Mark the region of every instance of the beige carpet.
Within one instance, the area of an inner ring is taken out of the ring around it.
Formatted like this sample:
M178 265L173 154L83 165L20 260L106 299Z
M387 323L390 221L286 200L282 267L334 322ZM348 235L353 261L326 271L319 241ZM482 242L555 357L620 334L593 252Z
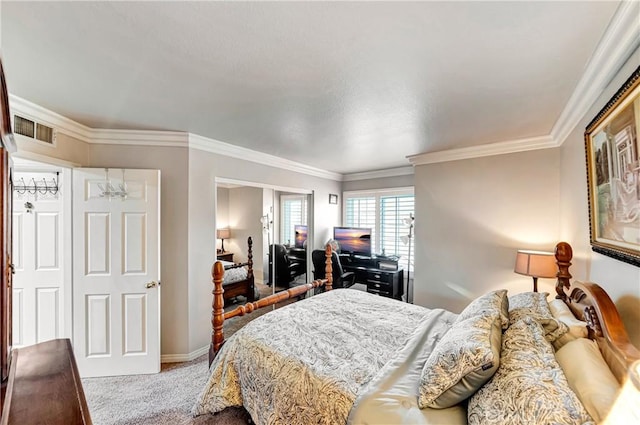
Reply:
M251 423L250 416L243 408L229 408L215 415L205 415L193 418L190 412L200 391L204 387L208 373L208 356L204 355L190 362L163 364L160 374L96 378L84 378L82 382L94 425L149 425L156 424L189 425L197 424L236 425ZM225 338L231 335L249 321L270 311L268 307L243 317L236 317L224 322ZM264 285L259 285L261 297L268 295L272 289ZM287 300L277 306L285 305L296 300ZM235 307L231 305L224 310Z

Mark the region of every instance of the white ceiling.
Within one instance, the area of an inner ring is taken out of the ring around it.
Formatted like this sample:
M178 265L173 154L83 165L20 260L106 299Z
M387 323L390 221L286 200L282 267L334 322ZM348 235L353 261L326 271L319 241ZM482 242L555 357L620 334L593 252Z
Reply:
M408 165L407 155L548 135L569 99L619 2L304 2L1 2L1 45L9 92L93 128L185 131L328 170L346 174Z

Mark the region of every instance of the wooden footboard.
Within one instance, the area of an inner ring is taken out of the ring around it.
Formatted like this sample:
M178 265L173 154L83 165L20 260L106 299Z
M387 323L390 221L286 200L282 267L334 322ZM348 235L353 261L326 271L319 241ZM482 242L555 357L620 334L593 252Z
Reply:
M224 295L223 293L224 300L229 300L240 295L245 296L248 301L255 301L254 288L253 259L252 245L253 243L251 236L247 238L247 255L248 261L244 263L235 264L231 266L226 266L225 270L242 267L247 267L247 277L243 280L224 284Z
M222 285L224 273L224 266L217 260L212 267L213 286L214 284L213 297L213 307L211 323L212 325L212 335L209 353L209 366L224 343L224 334L223 330L224 320L237 316L241 316L251 313L260 308L266 307L291 298L302 295L311 289L324 286L328 292L332 287L333 278L332 267L332 253L331 246L327 245L325 249L325 273L326 279L321 279L283 291L277 293L254 302L247 303L225 313L224 310L224 290Z

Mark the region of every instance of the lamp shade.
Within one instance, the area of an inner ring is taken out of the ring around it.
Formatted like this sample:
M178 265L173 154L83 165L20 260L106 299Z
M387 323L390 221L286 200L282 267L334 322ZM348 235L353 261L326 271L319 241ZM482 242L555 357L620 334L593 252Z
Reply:
M514 272L520 274L540 278L552 278L557 276L557 267L554 254L550 252L519 250L517 253Z
M217 238L220 239L229 239L230 237L230 229L228 228L225 228L221 229L217 229Z

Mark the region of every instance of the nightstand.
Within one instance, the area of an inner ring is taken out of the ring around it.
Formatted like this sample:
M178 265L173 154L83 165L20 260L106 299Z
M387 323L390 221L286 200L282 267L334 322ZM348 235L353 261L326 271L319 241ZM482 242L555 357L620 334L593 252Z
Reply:
M223 261L233 262L233 256L234 254L230 252L227 252L223 253L217 253L217 259Z

